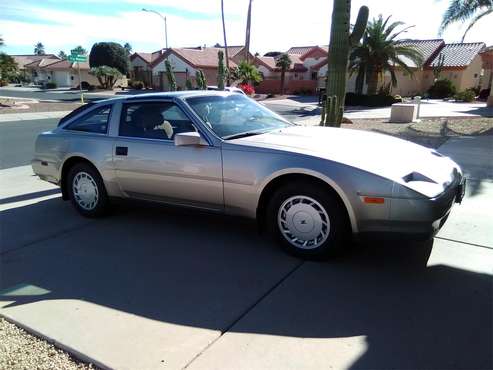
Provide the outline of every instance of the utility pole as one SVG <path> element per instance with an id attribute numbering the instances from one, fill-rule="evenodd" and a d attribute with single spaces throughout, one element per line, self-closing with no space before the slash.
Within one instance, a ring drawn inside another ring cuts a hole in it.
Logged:
<path id="1" fill-rule="evenodd" d="M 252 0 L 249 0 L 249 3 L 247 16 L 246 33 L 245 48 L 245 52 L 244 59 L 245 59 L 247 63 L 249 58 L 250 40 L 250 36 L 251 20 L 251 10 Z"/>

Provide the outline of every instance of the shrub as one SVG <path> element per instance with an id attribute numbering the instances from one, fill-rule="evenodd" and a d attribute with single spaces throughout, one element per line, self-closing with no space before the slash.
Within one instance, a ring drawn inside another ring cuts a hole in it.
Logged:
<path id="1" fill-rule="evenodd" d="M 347 106 L 361 106 L 374 107 L 389 106 L 395 103 L 403 101 L 400 97 L 394 97 L 390 95 L 376 94 L 378 95 L 368 95 L 352 93 L 346 93 L 345 104 Z"/>
<path id="2" fill-rule="evenodd" d="M 91 68 L 89 73 L 97 78 L 99 83 L 105 89 L 112 89 L 117 80 L 123 76 L 118 69 L 112 67 L 106 66 L 95 67 Z"/>
<path id="3" fill-rule="evenodd" d="M 57 88 L 57 84 L 54 82 L 48 82 L 45 84 L 45 88 L 48 89 L 52 89 Z"/>
<path id="4" fill-rule="evenodd" d="M 435 99 L 442 99 L 452 97 L 456 93 L 456 89 L 452 82 L 450 80 L 446 79 L 439 79 L 432 85 L 428 91 L 430 98 Z"/>
<path id="5" fill-rule="evenodd" d="M 0 87 L 6 86 L 8 85 L 8 81 L 3 79 L 0 79 Z"/>
<path id="6" fill-rule="evenodd" d="M 482 90 L 481 90 L 478 96 L 478 100 L 485 101 L 487 100 L 490 94 L 491 90 L 492 89 L 484 89 Z"/>
<path id="7" fill-rule="evenodd" d="M 88 91 L 94 91 L 96 87 L 94 85 L 90 85 L 90 83 L 87 88 Z"/>
<path id="8" fill-rule="evenodd" d="M 241 83 L 243 84 L 239 84 L 238 86 L 245 94 L 250 96 L 254 94 L 255 94 L 255 90 L 254 90 L 253 86 L 247 83 Z"/>
<path id="9" fill-rule="evenodd" d="M 81 84 L 82 89 L 87 90 L 89 90 L 90 84 L 86 81 L 82 81 Z"/>
<path id="10" fill-rule="evenodd" d="M 141 81 L 132 81 L 131 86 L 129 83 L 129 87 L 130 86 L 134 89 L 138 90 L 142 90 L 144 87 L 144 83 Z"/>
<path id="11" fill-rule="evenodd" d="M 476 97 L 475 91 L 472 89 L 468 89 L 454 95 L 454 98 L 456 101 L 471 102 L 475 100 L 475 95 Z"/>

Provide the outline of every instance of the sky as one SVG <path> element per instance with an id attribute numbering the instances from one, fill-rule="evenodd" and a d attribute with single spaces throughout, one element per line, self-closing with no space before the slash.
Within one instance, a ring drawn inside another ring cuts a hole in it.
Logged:
<path id="1" fill-rule="evenodd" d="M 131 44 L 134 51 L 151 52 L 164 47 L 164 22 L 158 15 L 141 11 L 146 8 L 158 11 L 167 17 L 169 47 L 184 47 L 204 45 L 212 46 L 223 41 L 220 7 L 220 0 L 18 0 L 0 0 L 0 34 L 6 43 L 1 51 L 11 54 L 31 54 L 37 41 L 44 43 L 46 53 L 58 53 L 61 49 L 67 53 L 79 44 L 89 51 L 94 42 L 109 41 Z M 327 45 L 329 40 L 332 0 L 254 0 L 252 5 L 251 52 L 285 51 L 292 46 Z M 427 39 L 438 38 L 438 30 L 442 16 L 450 0 L 352 0 L 352 20 L 356 18 L 358 7 L 366 4 L 370 9 L 370 19 L 381 14 L 385 17 L 391 15 L 393 20 L 415 26 L 401 37 Z M 228 45 L 244 45 L 246 16 L 248 0 L 224 0 Z M 482 19 L 468 35 L 466 42 L 480 41 L 493 45 L 493 14 Z M 460 40 L 466 25 L 453 25 L 441 36 L 448 42 L 456 42 Z"/>

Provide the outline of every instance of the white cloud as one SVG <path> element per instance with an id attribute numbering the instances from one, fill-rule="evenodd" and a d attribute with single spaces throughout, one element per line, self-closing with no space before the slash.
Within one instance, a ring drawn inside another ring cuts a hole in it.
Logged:
<path id="1" fill-rule="evenodd" d="M 159 17 L 138 10 L 143 6 L 138 0 L 126 0 L 127 3 L 135 3 L 136 11 L 103 15 L 95 15 L 72 12 L 68 3 L 64 10 L 50 10 L 40 7 L 16 5 L 24 16 L 34 17 L 60 23 L 56 24 L 41 24 L 24 22 L 13 20 L 2 21 L 1 33 L 8 44 L 26 48 L 29 53 L 36 41 L 43 41 L 48 51 L 55 52 L 61 49 L 66 50 L 80 44 L 88 48 L 95 42 L 102 41 L 130 42 L 135 50 L 152 51 L 164 46 L 164 25 Z M 328 44 L 329 39 L 331 11 L 331 3 L 327 0 L 308 0 L 294 4 L 279 0 L 254 0 L 253 4 L 251 49 L 262 53 L 272 50 L 285 50 L 294 45 Z M 391 2 L 386 0 L 353 0 L 352 18 L 355 18 L 360 5 L 367 3 L 370 8 L 370 18 L 382 14 L 386 16 L 392 14 L 392 19 L 404 21 L 408 25 L 416 25 L 403 36 L 411 38 L 436 38 L 441 17 L 448 4 L 448 0 L 441 0 L 433 2 L 421 0 L 412 1 L 396 0 Z M 222 26 L 219 18 L 191 19 L 175 15 L 168 15 L 168 39 L 171 46 L 193 46 L 205 44 L 212 45 L 218 42 L 222 43 Z M 228 44 L 244 44 L 245 22 L 248 0 L 226 0 Z M 145 7 L 152 7 L 152 3 L 164 7 L 180 8 L 187 11 L 220 16 L 219 0 L 180 0 L 145 0 Z M 493 45 L 493 33 L 491 29 L 492 17 L 487 17 L 478 23 L 468 36 L 467 41 L 482 41 Z M 444 36 L 448 42 L 459 41 L 465 27 L 451 26 Z"/>

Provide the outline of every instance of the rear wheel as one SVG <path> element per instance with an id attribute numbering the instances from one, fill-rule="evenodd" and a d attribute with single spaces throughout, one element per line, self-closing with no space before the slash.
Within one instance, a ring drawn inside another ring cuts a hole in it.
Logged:
<path id="1" fill-rule="evenodd" d="M 80 163 L 73 166 L 69 171 L 67 178 L 67 187 L 71 202 L 78 212 L 87 217 L 97 217 L 103 215 L 107 209 L 108 203 L 108 199 L 102 178 L 96 170 L 91 165 L 84 163 Z"/>
<path id="2" fill-rule="evenodd" d="M 340 252 L 347 235 L 347 226 L 344 208 L 333 194 L 325 188 L 312 183 L 299 182 L 286 185 L 276 191 L 268 204 L 266 221 L 268 228 L 281 244 L 286 251 L 299 257 L 310 259 L 323 259 L 335 255 Z"/>

